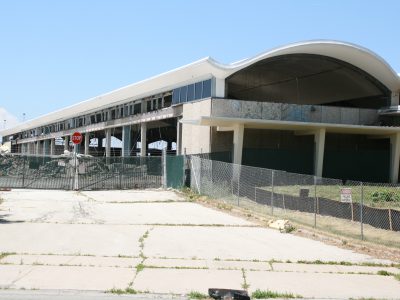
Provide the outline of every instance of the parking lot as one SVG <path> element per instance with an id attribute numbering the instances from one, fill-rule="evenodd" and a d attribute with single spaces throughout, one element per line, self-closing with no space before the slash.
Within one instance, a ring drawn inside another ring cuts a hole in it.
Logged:
<path id="1" fill-rule="evenodd" d="M 399 274 L 400 269 L 387 265 L 391 263 L 320 242 L 262 227 L 248 220 L 224 213 L 187 200 L 184 196 L 171 191 L 154 190 L 134 191 L 90 191 L 86 192 L 31 190 L 15 190 L 8 192 L 0 192 L 3 201 L 0 205 L 0 263 L 0 289 L 88 290 L 103 291 L 133 289 L 139 292 L 178 294 L 186 294 L 193 290 L 206 294 L 209 287 L 241 289 L 246 288 L 251 292 L 257 289 L 288 293 L 305 297 L 344 298 L 353 297 L 397 298 L 400 293 L 400 282 L 393 276 L 378 275 L 385 271 L 389 274 Z"/>

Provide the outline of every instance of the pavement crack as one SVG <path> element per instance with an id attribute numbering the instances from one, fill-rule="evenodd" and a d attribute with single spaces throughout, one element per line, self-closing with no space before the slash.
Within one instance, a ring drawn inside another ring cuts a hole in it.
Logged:
<path id="1" fill-rule="evenodd" d="M 141 259 L 140 263 L 136 265 L 136 271 L 134 277 L 130 283 L 129 282 L 128 288 L 131 288 L 133 285 L 140 271 L 141 272 L 145 268 L 144 263 L 147 258 L 144 253 L 145 244 L 145 240 L 149 237 L 150 232 L 155 228 L 153 227 L 149 228 L 151 229 L 146 230 L 144 234 L 139 238 L 139 247 L 140 249 L 139 256 Z"/>
<path id="2" fill-rule="evenodd" d="M 7 288 L 11 288 L 16 282 L 22 279 L 28 275 L 33 271 L 34 267 L 33 265 L 32 267 L 31 267 L 25 272 L 21 271 L 21 273 L 20 271 L 18 275 L 8 286 L 7 284 Z"/>

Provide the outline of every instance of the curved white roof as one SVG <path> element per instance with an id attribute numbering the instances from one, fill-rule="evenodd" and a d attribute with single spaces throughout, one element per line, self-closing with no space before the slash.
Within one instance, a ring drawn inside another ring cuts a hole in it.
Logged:
<path id="1" fill-rule="evenodd" d="M 264 59 L 287 54 L 313 54 L 327 56 L 347 62 L 365 71 L 377 79 L 392 91 L 400 91 L 400 77 L 382 57 L 363 47 L 345 42 L 326 40 L 316 40 L 296 43 L 276 48 L 262 53 L 251 58 L 230 64 L 222 64 L 209 57 L 170 71 L 87 100 L 40 117 L 20 124 L 12 128 L 1 131 L 1 135 L 7 135 L 49 124 L 94 111 L 122 102 L 128 99 L 137 99 L 178 87 L 187 83 L 213 76 L 217 78 L 224 79 L 236 72 Z"/>

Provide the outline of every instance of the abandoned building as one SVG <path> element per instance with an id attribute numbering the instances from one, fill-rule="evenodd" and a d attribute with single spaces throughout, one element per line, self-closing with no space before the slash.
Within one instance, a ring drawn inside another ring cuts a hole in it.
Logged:
<path id="1" fill-rule="evenodd" d="M 378 55 L 360 46 L 336 41 L 309 41 L 283 46 L 228 65 L 219 63 L 209 57 L 176 69 L 26 122 L 2 131 L 3 143 L 9 143 L 13 152 L 28 155 L 55 155 L 71 149 L 70 135 L 77 131 L 84 135 L 84 139 L 78 150 L 83 154 L 98 156 L 136 156 L 159 155 L 159 150 L 154 145 L 161 140 L 171 154 L 219 153 L 222 158 L 234 163 L 269 168 L 333 178 L 397 183 L 399 179 L 400 143 L 399 75 Z"/>

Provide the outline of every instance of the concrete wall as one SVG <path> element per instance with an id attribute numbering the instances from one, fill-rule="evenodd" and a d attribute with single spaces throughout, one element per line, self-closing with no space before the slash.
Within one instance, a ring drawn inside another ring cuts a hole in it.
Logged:
<path id="1" fill-rule="evenodd" d="M 211 142 L 210 144 L 211 131 L 208 126 L 200 126 L 187 124 L 183 124 L 182 129 L 182 153 L 184 153 L 186 148 L 186 154 L 207 153 L 211 151 Z M 183 119 L 188 120 L 197 120 L 201 116 L 211 116 L 211 100 L 198 101 L 200 102 L 188 103 L 183 105 Z"/>
<path id="2" fill-rule="evenodd" d="M 236 100 L 220 99 L 212 99 L 212 115 L 216 117 L 230 117 L 256 119 L 303 122 L 324 123 L 349 124 L 356 125 L 376 125 L 378 121 L 378 111 L 374 109 L 362 109 L 356 108 L 304 105 L 264 102 Z"/>

